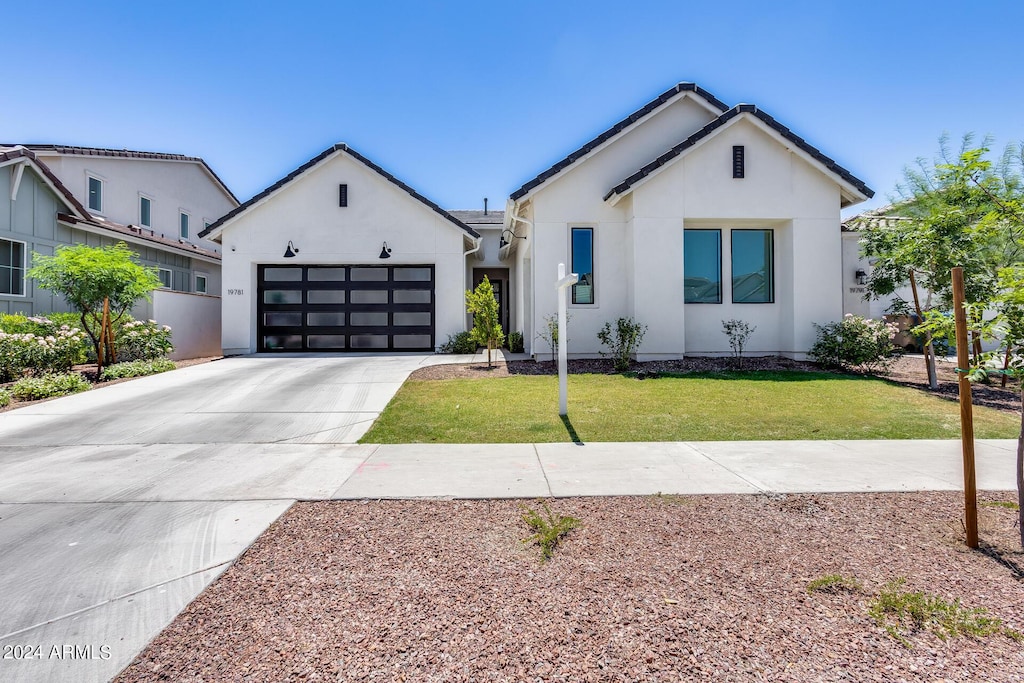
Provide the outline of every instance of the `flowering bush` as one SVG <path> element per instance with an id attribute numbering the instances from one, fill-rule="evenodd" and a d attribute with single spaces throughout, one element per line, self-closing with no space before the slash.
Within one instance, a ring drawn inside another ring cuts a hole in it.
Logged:
<path id="1" fill-rule="evenodd" d="M 155 320 L 139 321 L 132 320 L 122 325 L 119 333 L 116 338 L 117 361 L 151 360 L 163 357 L 172 352 L 173 348 L 171 341 L 171 328 L 166 325 L 158 325 Z"/>
<path id="2" fill-rule="evenodd" d="M 36 377 L 25 377 L 14 384 L 11 392 L 14 397 L 24 401 L 48 398 L 76 393 L 91 389 L 91 384 L 78 373 L 64 373 L 62 374 L 46 374 Z"/>
<path id="3" fill-rule="evenodd" d="M 26 370 L 36 374 L 70 371 L 72 366 L 84 360 L 86 336 L 80 329 L 66 325 L 58 325 L 46 318 L 40 317 L 4 316 L 4 328 L 27 331 L 0 331 L 0 382 L 19 378 Z"/>
<path id="4" fill-rule="evenodd" d="M 860 369 L 868 371 L 886 370 L 901 350 L 893 344 L 893 339 L 898 330 L 897 324 L 846 314 L 842 320 L 824 325 L 814 325 L 818 332 L 817 340 L 808 353 L 816 362 L 825 367 L 847 370 Z"/>

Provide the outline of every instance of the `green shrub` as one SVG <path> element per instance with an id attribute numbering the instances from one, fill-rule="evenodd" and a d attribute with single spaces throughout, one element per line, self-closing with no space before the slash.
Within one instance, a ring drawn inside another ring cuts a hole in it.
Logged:
<path id="1" fill-rule="evenodd" d="M 508 350 L 513 353 L 524 353 L 524 338 L 522 332 L 511 332 L 507 337 Z"/>
<path id="2" fill-rule="evenodd" d="M 722 320 L 723 332 L 727 337 L 738 366 L 742 368 L 742 357 L 745 346 L 750 337 L 756 329 L 744 321 L 736 319 Z"/>
<path id="3" fill-rule="evenodd" d="M 85 391 L 91 388 L 90 383 L 78 373 L 66 373 L 62 374 L 51 374 L 34 377 L 26 377 L 15 383 L 12 389 L 12 395 L 20 400 L 36 400 L 71 394 Z"/>
<path id="4" fill-rule="evenodd" d="M 10 392 L 4 389 L 0 389 L 0 408 L 7 407 L 10 403 L 12 398 Z"/>
<path id="5" fill-rule="evenodd" d="M 85 359 L 86 336 L 80 329 L 57 324 L 45 318 L 25 318 L 20 316 L 5 316 L 4 323 L 11 329 L 26 330 L 22 332 L 0 332 L 0 381 L 8 381 L 19 378 L 27 371 L 37 374 L 66 372 Z M 18 317 L 22 320 L 11 320 Z"/>
<path id="6" fill-rule="evenodd" d="M 547 503 L 543 502 L 543 507 L 547 518 L 531 508 L 523 507 L 522 520 L 536 533 L 523 541 L 525 543 L 536 543 L 541 549 L 541 562 L 551 559 L 554 549 L 559 543 L 571 530 L 582 526 L 582 522 L 577 518 L 563 515 L 556 518 Z"/>
<path id="7" fill-rule="evenodd" d="M 173 346 L 171 342 L 171 327 L 164 325 L 159 325 L 155 320 L 141 321 L 130 320 L 121 325 L 120 330 L 115 332 L 115 344 L 118 361 L 151 360 L 164 357 L 173 351 Z"/>
<path id="8" fill-rule="evenodd" d="M 814 324 L 817 331 L 817 339 L 809 352 L 810 357 L 825 368 L 846 370 L 862 369 L 868 371 L 885 370 L 901 350 L 893 344 L 893 338 L 898 329 L 896 324 L 847 314 L 843 320 L 822 325 Z"/>
<path id="9" fill-rule="evenodd" d="M 606 322 L 604 326 L 597 334 L 599 341 L 610 350 L 600 352 L 604 356 L 611 356 L 615 370 L 623 372 L 629 369 L 631 357 L 639 347 L 646 332 L 647 326 L 639 323 L 631 318 L 619 318 L 613 328 L 611 324 Z"/>
<path id="10" fill-rule="evenodd" d="M 100 378 L 104 381 L 123 378 L 147 376 L 176 369 L 175 363 L 165 357 L 152 360 L 141 360 L 121 362 L 104 368 Z"/>
<path id="11" fill-rule="evenodd" d="M 460 332 L 454 335 L 449 335 L 447 341 L 440 346 L 440 352 L 447 354 L 474 354 L 478 346 L 470 332 Z"/>

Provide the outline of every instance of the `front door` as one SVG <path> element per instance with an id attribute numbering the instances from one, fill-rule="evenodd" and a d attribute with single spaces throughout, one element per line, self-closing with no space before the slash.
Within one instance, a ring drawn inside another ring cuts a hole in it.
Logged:
<path id="1" fill-rule="evenodd" d="M 474 269 L 474 288 L 483 281 L 484 276 L 488 277 L 493 289 L 495 298 L 498 304 L 499 320 L 506 337 L 510 331 L 509 326 L 509 307 L 508 303 L 509 273 L 508 268 L 488 268 L 486 269 Z"/>

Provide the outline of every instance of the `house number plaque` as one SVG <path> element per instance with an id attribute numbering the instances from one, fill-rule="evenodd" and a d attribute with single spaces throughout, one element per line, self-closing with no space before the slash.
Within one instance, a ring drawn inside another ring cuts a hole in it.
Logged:
<path id="1" fill-rule="evenodd" d="M 243 295 L 244 293 L 244 289 L 231 289 L 230 287 L 227 291 L 228 296 L 229 295 Z"/>

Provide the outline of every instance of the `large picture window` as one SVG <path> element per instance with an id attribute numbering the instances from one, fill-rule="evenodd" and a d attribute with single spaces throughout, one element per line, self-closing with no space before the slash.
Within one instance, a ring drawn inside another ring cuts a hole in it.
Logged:
<path id="1" fill-rule="evenodd" d="M 0 294 L 23 296 L 25 292 L 25 243 L 0 239 Z"/>
<path id="2" fill-rule="evenodd" d="M 721 230 L 694 230 L 686 229 L 684 233 L 684 303 L 722 303 L 721 258 Z"/>
<path id="3" fill-rule="evenodd" d="M 579 276 L 578 284 L 572 286 L 572 304 L 595 304 L 594 259 L 594 228 L 571 228 L 571 271 Z"/>
<path id="4" fill-rule="evenodd" d="M 773 251 L 773 230 L 760 229 L 758 230 L 735 230 L 731 231 L 732 251 L 732 302 L 737 303 L 774 303 Z"/>

